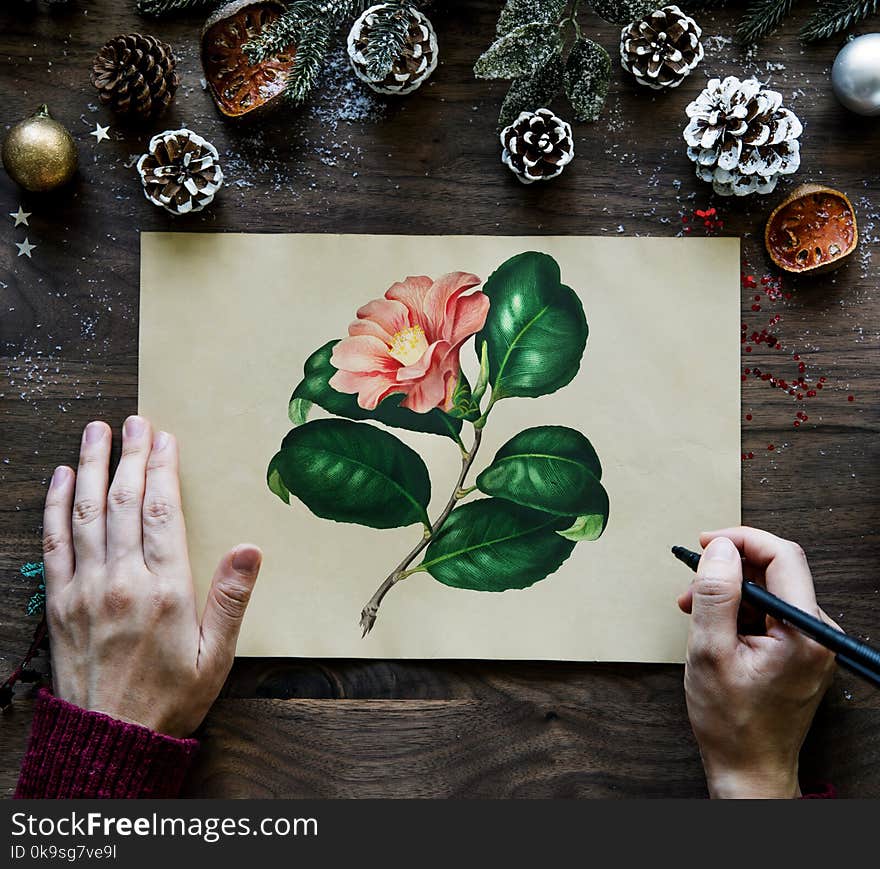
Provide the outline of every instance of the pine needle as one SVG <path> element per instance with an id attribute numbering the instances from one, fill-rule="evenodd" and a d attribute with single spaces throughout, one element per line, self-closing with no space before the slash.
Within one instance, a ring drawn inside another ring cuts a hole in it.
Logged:
<path id="1" fill-rule="evenodd" d="M 157 17 L 181 11 L 200 9 L 207 7 L 219 5 L 220 0 L 138 0 L 137 9 L 140 13 Z"/>
<path id="2" fill-rule="evenodd" d="M 304 102 L 317 82 L 328 52 L 331 40 L 343 23 L 348 23 L 370 5 L 370 0 L 294 0 L 283 15 L 270 24 L 250 42 L 243 47 L 252 61 L 258 62 L 285 50 L 292 45 L 296 47 L 294 62 L 289 74 L 285 94 L 296 104 Z"/>
<path id="3" fill-rule="evenodd" d="M 737 28 L 737 36 L 743 44 L 747 45 L 761 40 L 777 27 L 790 12 L 795 0 L 751 0 Z"/>
<path id="4" fill-rule="evenodd" d="M 816 10 L 801 30 L 800 37 L 802 42 L 816 42 L 827 38 L 843 30 L 877 12 L 880 5 L 880 0 L 821 0 Z"/>
<path id="5" fill-rule="evenodd" d="M 369 40 L 364 50 L 365 72 L 367 76 L 375 81 L 381 81 L 389 74 L 396 59 L 400 57 L 406 46 L 409 30 L 409 18 L 406 12 L 406 3 L 394 2 L 384 9 L 377 11 L 369 32 Z"/>

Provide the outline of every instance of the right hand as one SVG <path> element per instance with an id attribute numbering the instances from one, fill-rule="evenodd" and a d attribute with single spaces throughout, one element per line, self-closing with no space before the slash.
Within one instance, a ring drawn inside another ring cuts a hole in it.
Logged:
<path id="1" fill-rule="evenodd" d="M 200 622 L 190 568 L 178 476 L 178 445 L 173 436 L 162 431 L 154 435 L 147 419 L 129 416 L 123 428 L 122 455 L 111 484 L 109 473 L 112 433 L 106 423 L 94 421 L 84 430 L 77 473 L 65 466 L 55 469 L 47 496 L 44 517 L 44 557 L 47 597 L 47 618 L 51 642 L 54 690 L 59 699 L 176 737 L 187 736 L 198 727 L 222 687 L 231 666 L 241 622 L 260 567 L 261 551 L 247 543 L 232 549 L 219 563 Z"/>
<path id="2" fill-rule="evenodd" d="M 685 687 L 688 713 L 703 761 L 710 797 L 761 797 L 792 798 L 800 796 L 798 777 L 798 755 L 820 701 L 830 683 L 835 664 L 833 653 L 793 628 L 768 617 L 763 635 L 743 635 L 737 630 L 744 566 L 747 578 L 765 584 L 770 593 L 838 628 L 818 607 L 806 555 L 798 545 L 761 530 L 741 527 L 701 534 L 700 542 L 705 548 L 694 583 L 679 597 L 678 606 L 691 617 L 685 673 Z"/>

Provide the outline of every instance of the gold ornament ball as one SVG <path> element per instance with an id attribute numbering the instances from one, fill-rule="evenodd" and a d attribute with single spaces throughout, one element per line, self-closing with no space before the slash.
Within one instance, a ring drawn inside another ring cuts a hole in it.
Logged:
<path id="1" fill-rule="evenodd" d="M 2 162 L 10 177 L 23 188 L 32 192 L 44 192 L 52 190 L 68 182 L 76 172 L 78 161 L 77 151 L 73 138 L 65 127 L 50 117 L 47 107 L 43 105 L 34 115 L 20 122 L 11 129 L 2 145 Z"/>

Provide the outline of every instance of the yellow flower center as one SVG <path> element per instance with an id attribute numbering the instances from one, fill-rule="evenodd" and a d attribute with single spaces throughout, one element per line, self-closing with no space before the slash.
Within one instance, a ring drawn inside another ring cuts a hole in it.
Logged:
<path id="1" fill-rule="evenodd" d="M 394 334 L 389 352 L 392 357 L 403 365 L 408 366 L 417 362 L 428 348 L 428 343 L 423 329 L 419 325 L 415 325 L 402 330 Z"/>

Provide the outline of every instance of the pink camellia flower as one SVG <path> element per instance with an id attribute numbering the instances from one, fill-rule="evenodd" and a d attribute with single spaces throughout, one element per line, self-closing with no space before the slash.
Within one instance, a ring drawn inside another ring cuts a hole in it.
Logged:
<path id="1" fill-rule="evenodd" d="M 482 282 L 474 274 L 452 271 L 434 281 L 425 276 L 409 277 L 392 285 L 382 298 L 371 301 L 357 311 L 357 319 L 349 327 L 349 335 L 334 347 L 330 363 L 338 370 L 328 383 L 340 393 L 356 393 L 359 407 L 373 411 L 383 399 L 394 392 L 406 394 L 401 406 L 425 414 L 436 407 L 449 411 L 460 371 L 459 349 L 465 341 L 484 326 L 489 307 L 489 299 L 481 290 L 465 296 L 466 291 Z"/>

